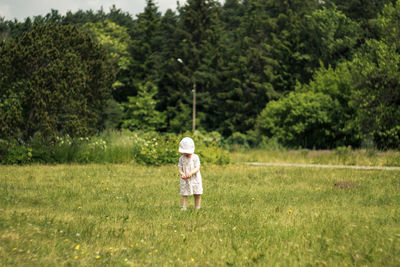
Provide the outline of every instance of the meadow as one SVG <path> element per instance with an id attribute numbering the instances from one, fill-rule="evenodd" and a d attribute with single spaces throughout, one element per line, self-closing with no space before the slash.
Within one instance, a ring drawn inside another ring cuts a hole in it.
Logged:
<path id="1" fill-rule="evenodd" d="M 254 162 L 289 163 L 306 164 L 348 165 L 351 166 L 355 165 L 362 166 L 378 166 L 385 167 L 393 166 L 397 167 L 400 166 L 400 151 L 393 150 L 383 151 L 372 149 L 352 149 L 349 147 L 339 147 L 333 150 L 317 150 L 299 149 L 295 150 L 277 149 L 244 149 L 233 149 L 230 154 L 231 160 L 233 163 Z"/>
<path id="2" fill-rule="evenodd" d="M 7 266 L 252 266 L 400 266 L 400 260 L 400 171 L 259 167 L 236 164 L 224 165 L 203 164 L 202 171 L 205 191 L 201 210 L 194 211 L 192 197 L 187 211 L 180 211 L 179 203 L 177 167 L 173 165 L 155 167 L 130 164 L 74 164 L 70 165 L 48 165 L 2 166 L 0 172 L 0 266 Z M 347 182 L 350 187 L 335 187 L 340 182 Z"/>

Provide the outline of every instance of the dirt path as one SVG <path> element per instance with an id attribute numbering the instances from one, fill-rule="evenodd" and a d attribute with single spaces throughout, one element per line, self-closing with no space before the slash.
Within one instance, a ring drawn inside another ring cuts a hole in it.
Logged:
<path id="1" fill-rule="evenodd" d="M 373 170 L 381 170 L 396 171 L 400 171 L 400 167 L 396 167 L 374 166 L 365 166 L 343 165 L 336 165 L 314 164 L 307 164 L 285 163 L 280 163 L 258 162 L 245 162 L 244 164 L 255 166 L 264 166 L 285 167 L 293 167 L 314 168 L 331 168 L 352 169 Z"/>

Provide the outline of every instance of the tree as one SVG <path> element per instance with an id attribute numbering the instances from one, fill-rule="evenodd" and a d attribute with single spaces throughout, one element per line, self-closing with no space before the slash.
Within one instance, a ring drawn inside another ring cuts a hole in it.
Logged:
<path id="1" fill-rule="evenodd" d="M 161 44 L 155 39 L 159 33 L 161 15 L 153 0 L 147 0 L 147 5 L 145 8 L 144 12 L 137 15 L 132 32 L 132 37 L 131 54 L 132 56 L 130 68 L 130 74 L 133 87 L 138 84 L 144 81 L 151 81 L 156 84 L 158 77 L 157 70 L 160 62 L 159 53 Z M 135 95 L 137 88 L 133 88 L 132 92 L 128 95 Z"/>
<path id="2" fill-rule="evenodd" d="M 270 101 L 265 108 L 260 114 L 257 121 L 257 131 L 262 135 L 270 138 L 275 137 L 282 144 L 289 147 L 322 148 L 331 148 L 336 146 L 337 136 L 336 121 L 340 114 L 340 104 L 329 96 L 322 93 L 315 93 L 310 91 L 308 92 L 292 92 L 276 101 Z"/>
<path id="3" fill-rule="evenodd" d="M 372 38 L 377 38 L 379 34 L 379 29 L 376 28 L 375 21 L 378 15 L 383 10 L 384 6 L 390 3 L 394 3 L 398 0 L 326 0 L 325 3 L 328 7 L 336 6 L 338 10 L 342 11 L 347 17 L 360 24 L 360 35 L 364 39 L 362 43 L 366 40 Z"/>
<path id="4" fill-rule="evenodd" d="M 371 138 L 379 148 L 400 148 L 400 39 L 399 35 L 400 29 L 400 0 L 394 5 L 390 4 L 385 6 L 377 21 L 381 34 L 380 40 L 368 40 L 355 56 L 353 61 L 350 64 L 354 76 L 353 81 L 355 89 L 352 96 L 352 103 L 357 112 L 355 123 L 358 126 L 365 138 Z"/>
<path id="5" fill-rule="evenodd" d="M 309 55 L 310 59 L 306 67 L 309 71 L 309 75 L 313 74 L 315 70 L 319 68 L 321 63 L 325 66 L 331 65 L 334 69 L 338 62 L 349 60 L 352 56 L 361 37 L 361 30 L 358 24 L 347 17 L 344 14 L 333 7 L 329 9 L 325 7 L 324 8 L 316 10 L 309 15 L 306 15 L 303 30 L 304 39 L 308 41 L 304 42 L 304 47 L 301 53 Z"/>
<path id="6" fill-rule="evenodd" d="M 399 26 L 400 18 L 400 1 L 399 0 L 394 4 L 389 4 L 383 9 L 381 14 L 378 16 L 377 25 L 379 28 L 379 39 L 383 40 L 387 44 L 391 46 L 393 45 L 397 52 L 400 53 L 400 24 Z"/>
<path id="7" fill-rule="evenodd" d="M 213 97 L 217 89 L 219 66 L 219 59 L 221 58 L 219 42 L 221 30 L 219 22 L 218 11 L 219 4 L 213 0 L 209 1 L 201 0 L 189 0 L 185 5 L 179 8 L 179 18 L 176 35 L 180 42 L 176 54 L 176 58 L 172 59 L 175 65 L 179 68 L 174 70 L 175 88 L 171 87 L 171 92 L 168 100 L 169 105 L 183 107 L 168 114 L 170 123 L 172 120 L 175 128 L 180 128 L 180 131 L 190 130 L 191 127 L 186 128 L 186 121 L 193 121 L 190 115 L 185 119 L 177 119 L 176 117 L 182 117 L 186 112 L 182 113 L 182 111 L 192 107 L 192 87 L 196 84 L 197 103 L 196 116 L 196 128 L 201 129 L 201 128 L 211 130 L 215 125 L 212 120 L 214 111 L 212 107 Z M 177 127 L 177 123 L 181 123 L 181 127 Z M 181 63 L 176 62 L 179 57 Z"/>
<path id="8" fill-rule="evenodd" d="M 355 119 L 355 123 L 359 128 L 364 137 L 372 139 L 377 146 L 382 149 L 395 148 L 400 148 L 400 55 L 396 50 L 394 45 L 389 45 L 384 42 L 375 40 L 371 40 L 363 47 L 350 64 L 352 69 L 354 91 L 352 95 L 352 104 L 357 111 L 357 115 Z"/>
<path id="9" fill-rule="evenodd" d="M 11 40 L 0 50 L 0 107 L 0 138 L 10 139 L 14 138 L 22 142 L 27 140 L 38 132 L 45 137 L 55 137 L 56 135 L 85 136 L 95 133 L 99 127 L 99 122 L 106 102 L 109 97 L 113 77 L 112 73 L 105 64 L 105 52 L 86 35 L 73 26 L 49 25 L 38 26 L 37 25 L 31 32 L 25 33 L 22 37 Z"/>
<path id="10" fill-rule="evenodd" d="M 296 92 L 306 92 L 319 93 L 328 96 L 339 104 L 336 108 L 335 120 L 329 126 L 329 131 L 334 131 L 335 133 L 334 139 L 330 140 L 335 143 L 333 144 L 357 147 L 361 144 L 361 137 L 359 129 L 353 122 L 354 115 L 356 111 L 355 107 L 351 105 L 351 101 L 354 88 L 353 77 L 348 62 L 343 62 L 336 66 L 336 68 L 330 67 L 326 68 L 323 66 L 317 71 L 315 73 L 312 80 L 307 84 L 298 84 L 296 87 Z M 335 146 L 332 144 L 327 144 L 327 148 L 329 146 Z"/>
<path id="11" fill-rule="evenodd" d="M 107 50 L 108 54 L 107 63 L 113 67 L 117 77 L 116 81 L 113 85 L 114 89 L 121 86 L 126 86 L 127 80 L 123 75 L 123 71 L 129 68 L 131 58 L 128 49 L 131 43 L 131 40 L 126 28 L 118 25 L 115 23 L 108 20 L 105 20 L 100 22 L 94 23 L 87 23 L 83 25 L 83 29 L 85 29 L 91 36 L 94 40 L 98 42 L 101 46 Z"/>
<path id="12" fill-rule="evenodd" d="M 225 49 L 223 71 L 224 75 L 220 80 L 224 81 L 221 85 L 221 89 L 216 96 L 219 101 L 215 108 L 218 114 L 220 128 L 217 128 L 225 135 L 229 135 L 236 131 L 245 132 L 254 128 L 257 116 L 265 106 L 268 101 L 276 99 L 284 92 L 293 90 L 297 81 L 306 82 L 311 76 L 308 66 L 310 56 L 304 53 L 304 42 L 302 28 L 302 22 L 306 14 L 311 13 L 318 5 L 317 1 L 291 1 L 258 0 L 254 1 L 242 1 L 239 9 L 240 24 L 229 33 L 224 33 L 224 45 Z M 236 1 L 229 1 L 225 11 L 229 11 L 229 5 L 237 5 Z"/>
<path id="13" fill-rule="evenodd" d="M 368 0 L 329 0 L 325 1 L 327 5 L 332 5 L 332 4 L 336 5 L 339 10 L 340 10 L 350 18 L 357 21 L 364 22 L 368 21 L 368 20 L 376 18 L 378 14 L 382 11 L 383 7 L 387 4 L 395 2 L 397 0 L 372 0 L 374 1 Z"/>
<path id="14" fill-rule="evenodd" d="M 124 113 L 122 120 L 122 127 L 133 131 L 138 130 L 153 131 L 162 129 L 165 123 L 165 113 L 157 111 L 155 108 L 158 102 L 153 98 L 157 93 L 157 88 L 153 83 L 147 82 L 144 84 L 142 83 L 138 85 L 139 91 L 137 96 L 128 96 L 128 103 L 123 103 Z"/>

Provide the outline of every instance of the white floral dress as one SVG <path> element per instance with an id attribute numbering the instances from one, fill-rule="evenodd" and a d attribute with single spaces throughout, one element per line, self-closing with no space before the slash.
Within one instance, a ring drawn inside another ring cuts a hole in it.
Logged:
<path id="1" fill-rule="evenodd" d="M 184 196 L 187 196 L 195 194 L 203 194 L 202 179 L 200 171 L 199 171 L 191 177 L 187 179 L 180 178 L 180 194 Z M 179 160 L 178 165 L 180 167 L 181 167 L 184 173 L 187 174 L 197 167 L 200 166 L 200 161 L 199 157 L 195 154 L 192 154 L 191 158 L 189 160 L 186 156 L 182 155 Z"/>

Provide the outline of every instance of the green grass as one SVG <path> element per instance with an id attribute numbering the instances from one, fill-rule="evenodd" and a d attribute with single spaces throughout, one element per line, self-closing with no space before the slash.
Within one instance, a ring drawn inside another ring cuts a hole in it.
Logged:
<path id="1" fill-rule="evenodd" d="M 268 150 L 254 149 L 243 152 L 239 150 L 231 153 L 231 160 L 233 163 L 246 162 L 263 162 L 286 163 L 313 164 L 347 165 L 376 166 L 400 166 L 400 151 L 385 151 L 387 152 L 372 150 L 354 150 L 345 147 L 341 147 L 335 150 Z"/>
<path id="2" fill-rule="evenodd" d="M 192 197 L 188 211 L 179 211 L 178 177 L 176 166 L 150 167 L 128 165 L 107 165 L 6 166 L 0 167 L 0 266 L 58 266 L 63 265 L 116 266 L 232 266 L 400 266 L 400 171 L 380 171 L 258 167 L 235 165 L 218 166 L 206 165 L 202 167 L 204 190 L 202 210 L 194 211 Z M 334 187 L 335 183 L 344 181 L 359 185 L 355 188 L 343 189 Z"/>

